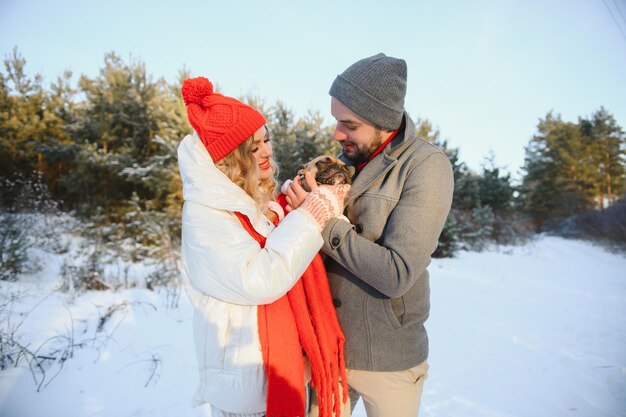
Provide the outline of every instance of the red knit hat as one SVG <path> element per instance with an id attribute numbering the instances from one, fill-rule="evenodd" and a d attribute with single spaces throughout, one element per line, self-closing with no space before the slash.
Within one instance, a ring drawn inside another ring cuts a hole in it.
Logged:
<path id="1" fill-rule="evenodd" d="M 206 77 L 197 77 L 184 80 L 182 88 L 182 95 L 187 108 L 189 121 L 208 151 L 215 163 L 231 152 L 252 135 L 267 122 L 258 111 L 243 103 L 233 98 L 214 93 L 212 84 Z"/>

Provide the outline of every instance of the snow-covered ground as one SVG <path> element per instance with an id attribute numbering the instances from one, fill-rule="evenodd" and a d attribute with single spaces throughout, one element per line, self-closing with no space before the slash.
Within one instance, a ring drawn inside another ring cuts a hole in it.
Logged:
<path id="1" fill-rule="evenodd" d="M 453 259 L 434 260 L 431 265 L 432 311 L 427 325 L 431 339 L 430 376 L 426 382 L 420 416 L 552 417 L 557 416 L 626 416 L 626 258 L 584 242 L 543 237 L 523 247 L 498 248 L 480 253 L 463 252 Z M 178 302 L 174 291 L 134 289 L 85 293 L 76 296 L 56 291 L 62 255 L 39 254 L 43 269 L 14 283 L 0 282 L 0 327 L 30 352 L 51 357 L 43 371 L 27 367 L 29 356 L 21 357 L 20 366 L 0 370 L 0 417 L 152 416 L 200 417 L 202 412 L 189 406 L 197 378 L 191 331 L 192 310 L 184 294 Z M 359 402 L 353 416 L 365 417 L 364 407 Z"/>

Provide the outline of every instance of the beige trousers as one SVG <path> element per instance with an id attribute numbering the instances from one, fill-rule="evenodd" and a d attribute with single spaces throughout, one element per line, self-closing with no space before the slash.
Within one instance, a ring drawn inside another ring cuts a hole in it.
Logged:
<path id="1" fill-rule="evenodd" d="M 366 412 L 368 417 L 417 417 L 419 409 L 424 383 L 428 376 L 429 364 L 426 361 L 412 368 L 403 371 L 391 372 L 374 372 L 355 370 L 347 370 L 347 376 L 350 389 L 350 400 L 352 407 L 348 404 L 343 406 L 341 410 L 341 417 L 348 417 L 359 398 L 363 400 Z M 312 397 L 309 417 L 317 417 L 316 400 Z"/>
<path id="2" fill-rule="evenodd" d="M 309 388 L 309 410 L 307 416 L 310 417 L 319 417 L 319 411 L 316 393 L 315 389 Z M 351 414 L 351 407 L 350 398 L 348 398 L 346 402 L 341 406 L 340 411 L 341 417 L 349 417 Z M 341 396 L 343 395 L 341 382 L 339 385 L 339 391 Z"/>

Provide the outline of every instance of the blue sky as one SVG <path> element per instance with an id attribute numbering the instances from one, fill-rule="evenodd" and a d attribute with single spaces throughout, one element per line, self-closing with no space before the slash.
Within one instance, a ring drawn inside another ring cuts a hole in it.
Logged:
<path id="1" fill-rule="evenodd" d="M 48 83 L 70 68 L 77 79 L 79 75 L 95 76 L 103 65 L 105 52 L 114 51 L 125 59 L 136 58 L 144 61 L 150 74 L 173 81 L 182 67 L 215 81 L 226 95 L 257 94 L 271 104 L 279 99 L 301 116 L 309 110 L 319 111 L 331 122 L 328 89 L 335 76 L 355 61 L 379 52 L 406 59 L 409 71 L 406 108 L 413 118 L 428 118 L 454 146 L 459 147 L 461 159 L 476 171 L 487 153 L 494 152 L 497 164 L 506 167 L 514 176 L 523 164 L 524 147 L 536 129 L 537 120 L 551 110 L 574 122 L 578 116 L 588 116 L 602 105 L 626 128 L 626 0 L 383 1 L 209 1 L 110 0 L 106 1 L 68 0 L 46 1 L 24 0 L 0 0 L 0 52 L 6 57 L 15 45 L 26 59 L 29 74 L 42 73 Z"/>

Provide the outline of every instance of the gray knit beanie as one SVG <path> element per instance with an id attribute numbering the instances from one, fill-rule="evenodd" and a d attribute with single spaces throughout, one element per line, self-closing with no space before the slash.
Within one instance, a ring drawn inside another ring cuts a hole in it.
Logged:
<path id="1" fill-rule="evenodd" d="M 386 56 L 383 52 L 357 61 L 336 77 L 329 91 L 330 96 L 334 97 L 360 117 L 374 125 L 387 130 L 393 130 L 398 129 L 402 121 L 406 91 L 407 75 L 407 68 L 405 60 Z"/>

